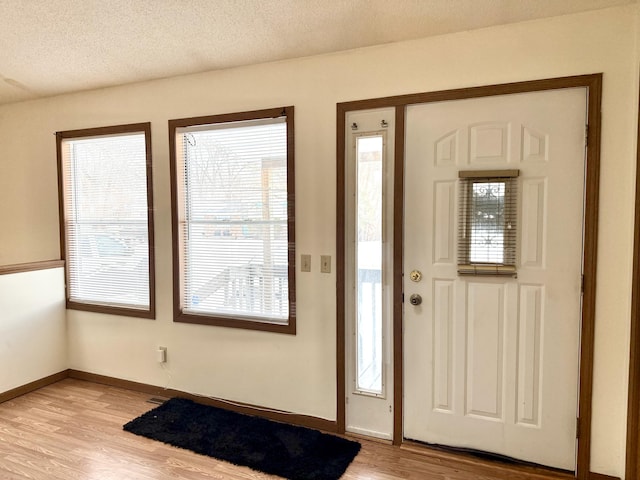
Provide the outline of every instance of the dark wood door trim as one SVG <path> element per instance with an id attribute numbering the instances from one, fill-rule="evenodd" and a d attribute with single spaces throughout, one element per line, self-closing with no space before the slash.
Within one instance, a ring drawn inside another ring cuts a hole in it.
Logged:
<path id="1" fill-rule="evenodd" d="M 602 74 L 585 75 L 422 93 L 341 103 L 337 104 L 337 224 L 336 228 L 337 300 L 337 376 L 337 422 L 339 430 L 344 432 L 346 415 L 345 402 L 346 355 L 345 342 L 345 196 L 346 192 L 345 173 L 346 164 L 345 145 L 345 121 L 347 112 L 375 108 L 396 107 L 395 191 L 394 220 L 394 282 L 394 318 L 393 322 L 394 370 L 394 444 L 402 443 L 403 344 L 402 339 L 402 222 L 404 138 L 404 112 L 407 105 L 415 104 L 568 88 L 588 88 L 588 121 L 586 162 L 585 237 L 583 267 L 584 279 L 583 310 L 581 319 L 578 426 L 579 432 L 576 477 L 582 480 L 588 480 L 590 463 L 595 311 L 600 154 Z"/>
<path id="2" fill-rule="evenodd" d="M 346 200 L 346 140 L 345 136 L 346 116 L 348 109 L 343 109 L 341 104 L 337 104 L 337 127 L 336 156 L 337 160 L 336 179 L 337 184 L 336 195 L 336 203 L 337 207 L 336 216 L 337 221 L 336 230 L 336 298 L 337 305 L 336 318 L 336 386 L 337 400 L 336 411 L 338 432 L 344 433 L 346 428 L 346 336 L 346 315 L 345 307 L 346 295 L 346 270 L 345 266 L 346 252 Z"/>
<path id="3" fill-rule="evenodd" d="M 392 343 L 393 347 L 394 403 L 393 445 L 401 445 L 403 440 L 403 381 L 404 377 L 403 346 L 403 266 L 404 220 L 404 166 L 406 105 L 396 106 L 395 129 L 396 135 L 394 157 L 394 200 L 393 213 L 394 217 L 393 254 L 394 271 L 393 276 L 393 296 L 394 300 L 393 311 L 393 336 Z"/>
<path id="4" fill-rule="evenodd" d="M 640 101 L 639 99 L 637 145 L 635 209 L 634 240 L 633 266 L 631 308 L 631 328 L 630 351 L 629 383 L 627 428 L 626 469 L 626 479 L 640 478 Z"/>

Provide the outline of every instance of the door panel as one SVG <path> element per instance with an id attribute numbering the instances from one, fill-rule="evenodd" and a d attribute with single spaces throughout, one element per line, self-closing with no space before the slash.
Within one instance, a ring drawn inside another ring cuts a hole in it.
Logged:
<path id="1" fill-rule="evenodd" d="M 576 88 L 414 105 L 407 108 L 406 121 L 404 224 L 404 295 L 421 294 L 422 305 L 404 304 L 404 435 L 407 439 L 482 450 L 572 471 L 575 467 L 575 441 L 578 375 L 579 330 L 581 315 L 581 286 L 586 105 L 586 89 Z M 459 170 L 493 170 L 518 168 L 517 277 L 460 276 L 457 272 Z M 421 282 L 410 281 L 408 273 L 418 269 L 423 275 Z"/>

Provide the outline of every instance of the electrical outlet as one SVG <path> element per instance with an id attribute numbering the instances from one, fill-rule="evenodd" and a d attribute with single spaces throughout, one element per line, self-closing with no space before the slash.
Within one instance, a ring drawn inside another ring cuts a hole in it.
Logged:
<path id="1" fill-rule="evenodd" d="M 301 271 L 304 272 L 310 272 L 311 270 L 311 255 L 309 254 L 302 254 L 301 257 Z"/>
<path id="2" fill-rule="evenodd" d="M 167 347 L 159 346 L 157 352 L 157 359 L 158 363 L 166 363 L 167 359 Z"/>
<path id="3" fill-rule="evenodd" d="M 322 255 L 321 258 L 321 267 L 320 269 L 321 273 L 331 273 L 331 256 L 329 255 Z"/>

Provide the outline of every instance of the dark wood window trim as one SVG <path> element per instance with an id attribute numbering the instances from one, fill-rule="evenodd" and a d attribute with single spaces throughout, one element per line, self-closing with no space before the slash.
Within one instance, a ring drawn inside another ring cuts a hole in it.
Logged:
<path id="1" fill-rule="evenodd" d="M 146 178 L 148 211 L 147 216 L 149 275 L 149 309 L 138 309 L 77 302 L 69 300 L 69 288 L 66 289 L 67 293 L 66 308 L 76 310 L 151 319 L 155 319 L 155 278 L 153 204 L 153 188 L 151 138 L 151 123 L 141 123 L 91 128 L 56 132 L 58 177 L 58 191 L 61 259 L 66 261 L 66 241 L 63 178 L 63 159 L 62 144 L 64 140 L 70 139 L 143 132 L 145 137 L 146 159 Z M 68 285 L 69 279 L 68 268 L 65 266 L 65 280 Z"/>
<path id="2" fill-rule="evenodd" d="M 580 346 L 578 443 L 576 477 L 581 480 L 590 479 L 590 464 L 594 342 L 597 256 L 601 118 L 602 73 L 575 76 L 405 95 L 341 103 L 337 104 L 337 140 L 336 145 L 337 175 L 336 276 L 337 318 L 336 333 L 337 419 L 339 432 L 344 432 L 346 420 L 345 397 L 346 354 L 345 335 L 345 220 L 345 196 L 346 192 L 345 173 L 346 162 L 345 151 L 345 124 L 347 112 L 360 110 L 396 107 L 395 160 L 404 158 L 405 110 L 408 105 L 441 101 L 465 99 L 548 90 L 583 87 L 588 89 L 588 122 L 586 163 L 585 244 L 583 258 L 584 286 Z M 394 207 L 394 292 L 393 335 L 394 387 L 394 444 L 402 445 L 403 391 L 402 292 L 403 198 L 403 161 L 396 161 L 394 197 L 396 201 Z"/>
<path id="3" fill-rule="evenodd" d="M 5 265 L 0 265 L 0 275 L 3 275 L 36 271 L 64 267 L 65 262 L 61 260 L 48 260 L 46 261 L 40 261 L 17 264 Z"/>
<path id="4" fill-rule="evenodd" d="M 626 469 L 626 479 L 640 479 L 640 100 L 639 98 L 638 107 L 637 143 L 635 212 L 633 269 L 631 307 L 631 325 L 629 381 L 627 428 Z"/>
<path id="5" fill-rule="evenodd" d="M 197 117 L 169 120 L 170 169 L 171 179 L 172 227 L 173 262 L 173 281 L 174 321 L 176 322 L 245 329 L 296 335 L 295 249 L 295 181 L 294 162 L 295 158 L 294 127 L 294 106 L 288 106 L 268 109 Z M 178 185 L 176 132 L 177 128 L 243 121 L 276 118 L 286 116 L 287 134 L 287 200 L 288 272 L 289 319 L 286 324 L 282 324 L 237 318 L 189 314 L 183 312 L 181 298 L 182 281 L 181 276 L 181 251 L 179 233 L 179 224 Z"/>

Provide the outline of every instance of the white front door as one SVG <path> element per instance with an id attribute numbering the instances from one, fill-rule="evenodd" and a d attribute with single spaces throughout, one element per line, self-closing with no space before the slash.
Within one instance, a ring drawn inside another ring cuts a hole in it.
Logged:
<path id="1" fill-rule="evenodd" d="M 346 431 L 391 440 L 393 431 L 393 390 L 391 340 L 393 257 L 393 167 L 395 108 L 348 112 L 346 119 L 347 198 L 346 247 L 347 260 L 346 331 L 347 368 L 346 381 Z"/>
<path id="2" fill-rule="evenodd" d="M 575 470 L 582 253 L 585 152 L 586 89 L 576 88 L 422 104 L 406 107 L 406 126 L 404 222 L 404 437 L 418 441 L 480 450 L 562 469 Z M 458 274 L 459 171 L 507 170 L 518 170 L 516 261 L 517 277 Z M 422 296 L 422 304 L 414 307 L 408 300 L 413 293 Z M 408 277 L 414 269 L 423 273 L 418 283 Z"/>

